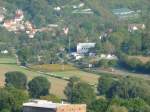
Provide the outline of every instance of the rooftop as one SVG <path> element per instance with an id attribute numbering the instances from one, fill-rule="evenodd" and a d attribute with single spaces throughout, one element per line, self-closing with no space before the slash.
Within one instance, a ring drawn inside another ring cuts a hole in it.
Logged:
<path id="1" fill-rule="evenodd" d="M 113 9 L 113 11 L 112 12 L 116 15 L 122 15 L 134 13 L 134 11 L 127 8 L 120 8 L 118 9 Z"/>
<path id="2" fill-rule="evenodd" d="M 78 43 L 79 46 L 88 46 L 86 45 L 91 46 L 95 46 L 96 43 Z"/>
<path id="3" fill-rule="evenodd" d="M 55 109 L 61 106 L 68 105 L 70 104 L 64 104 L 63 102 L 61 103 L 54 103 L 50 101 L 44 100 L 32 100 L 28 102 L 23 104 L 24 107 L 39 107 L 44 108 Z"/>

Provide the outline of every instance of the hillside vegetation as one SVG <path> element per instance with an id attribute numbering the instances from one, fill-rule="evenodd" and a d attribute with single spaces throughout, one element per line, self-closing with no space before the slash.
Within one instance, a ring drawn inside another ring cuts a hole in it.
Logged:
<path id="1" fill-rule="evenodd" d="M 4 27 L 0 28 L 0 47 L 2 51 L 6 49 L 10 51 L 9 54 L 10 55 L 15 51 L 18 55 L 20 61 L 24 64 L 30 63 L 31 64 L 37 64 L 39 55 L 41 58 L 41 63 L 60 63 L 58 53 L 65 57 L 65 55 L 69 50 L 74 51 L 78 42 L 95 42 L 97 46 L 95 50 L 97 54 L 106 53 L 113 53 L 121 52 L 132 55 L 149 55 L 150 46 L 149 41 L 149 15 L 149 0 L 115 0 L 112 1 L 108 0 L 94 0 L 90 1 L 86 0 L 52 0 L 6 0 L 0 0 L 0 7 L 5 7 L 7 10 L 5 20 L 9 20 L 10 18 L 14 18 L 15 10 L 19 9 L 23 10 L 25 16 L 25 21 L 30 21 L 37 29 L 46 27 L 51 24 L 59 25 L 58 27 L 46 32 L 37 32 L 33 39 L 28 38 L 27 34 L 23 33 L 18 33 L 8 32 Z M 131 10 L 135 11 L 139 10 L 140 12 L 139 16 L 135 18 L 134 17 L 123 20 L 119 20 L 117 16 L 113 14 L 113 9 L 121 9 L 124 8 L 128 8 Z M 143 31 L 135 32 L 132 33 L 128 32 L 128 24 L 136 24 L 145 24 L 147 28 Z M 64 34 L 63 29 L 68 27 L 69 31 L 67 35 Z M 105 37 L 101 41 L 99 37 L 105 35 L 103 34 L 107 33 L 107 37 Z M 70 47 L 68 44 L 70 41 Z"/>

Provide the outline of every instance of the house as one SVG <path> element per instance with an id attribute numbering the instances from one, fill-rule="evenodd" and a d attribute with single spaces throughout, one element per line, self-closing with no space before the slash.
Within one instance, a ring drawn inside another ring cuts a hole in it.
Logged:
<path id="1" fill-rule="evenodd" d="M 101 54 L 100 57 L 100 59 L 113 60 L 117 60 L 119 58 L 115 55 L 111 54 Z"/>
<path id="2" fill-rule="evenodd" d="M 60 11 L 61 9 L 61 7 L 57 6 L 59 7 L 54 7 L 55 12 L 56 11 Z"/>
<path id="3" fill-rule="evenodd" d="M 102 32 L 99 38 L 101 40 L 108 38 L 109 36 L 113 31 L 113 30 L 114 29 L 110 28 L 108 29 L 104 32 Z"/>
<path id="4" fill-rule="evenodd" d="M 77 46 L 77 53 L 79 54 L 83 54 L 88 53 L 90 48 L 94 48 L 96 44 L 97 43 L 78 43 Z"/>
<path id="5" fill-rule="evenodd" d="M 80 8 L 84 6 L 85 4 L 84 3 L 80 3 L 78 6 L 78 8 Z"/>
<path id="6" fill-rule="evenodd" d="M 71 13 L 76 14 L 92 14 L 95 13 L 91 10 L 93 9 L 84 9 L 80 10 L 79 9 L 75 10 Z"/>
<path id="7" fill-rule="evenodd" d="M 58 24 L 49 24 L 48 27 L 50 28 L 54 28 L 58 27 Z"/>
<path id="8" fill-rule="evenodd" d="M 4 27 L 9 31 L 17 31 L 16 25 L 16 21 L 12 20 L 7 20 L 5 21 L 4 22 L 3 27 Z"/>
<path id="9" fill-rule="evenodd" d="M 139 10 L 135 11 L 128 8 L 117 8 L 119 9 L 114 9 L 113 8 L 112 13 L 118 17 L 119 17 L 119 19 L 127 18 L 132 17 L 137 17 L 141 11 Z"/>
<path id="10" fill-rule="evenodd" d="M 145 24 L 129 24 L 128 27 L 128 31 L 131 32 L 140 30 L 144 30 L 146 28 Z"/>
<path id="11" fill-rule="evenodd" d="M 71 52 L 73 53 L 69 54 L 75 58 L 75 60 L 79 60 L 83 58 L 84 58 L 84 56 L 75 52 Z"/>
<path id="12" fill-rule="evenodd" d="M 22 21 L 24 17 L 23 11 L 19 9 L 16 10 L 14 21 L 15 20 L 17 22 Z"/>
<path id="13" fill-rule="evenodd" d="M 44 100 L 32 100 L 28 102 L 23 104 L 23 112 L 86 112 L 86 105 L 84 104 L 64 104 L 63 102 L 61 103 L 54 103 L 50 101 Z"/>
<path id="14" fill-rule="evenodd" d="M 135 12 L 127 8 L 120 8 L 118 9 L 113 9 L 113 11 L 112 11 L 114 15 L 125 15 L 134 13 Z"/>
<path id="15" fill-rule="evenodd" d="M 8 50 L 3 50 L 2 49 L 1 54 L 8 54 L 9 53 Z"/>

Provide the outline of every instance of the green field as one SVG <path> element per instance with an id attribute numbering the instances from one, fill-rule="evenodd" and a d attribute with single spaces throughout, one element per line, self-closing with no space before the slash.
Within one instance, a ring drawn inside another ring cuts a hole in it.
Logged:
<path id="1" fill-rule="evenodd" d="M 66 69 L 65 71 L 51 72 L 39 72 L 44 70 L 42 70 L 37 69 L 39 70 L 38 71 L 34 70 L 19 66 L 15 64 L 14 65 L 15 59 L 16 58 L 10 59 L 12 58 L 0 58 L 0 86 L 2 87 L 4 86 L 5 78 L 4 74 L 7 72 L 12 71 L 18 71 L 22 72 L 26 74 L 28 78 L 28 80 L 30 80 L 34 77 L 39 76 L 44 76 L 48 78 L 51 83 L 51 88 L 50 92 L 56 95 L 62 97 L 60 98 L 65 98 L 64 93 L 63 94 L 64 89 L 66 86 L 68 82 L 69 81 L 63 80 L 65 79 L 56 78 L 55 75 L 60 77 L 64 77 L 68 78 L 74 76 L 80 77 L 83 80 L 87 82 L 92 85 L 98 84 L 97 83 L 99 76 L 95 74 L 84 72 L 78 69 L 72 69 L 73 68 L 68 66 L 70 65 L 67 65 L 65 66 L 71 68 L 71 70 L 70 69 L 68 70 Z M 55 70 L 56 65 L 51 65 L 49 66 L 54 67 Z M 47 74 L 51 74 L 52 75 L 47 75 Z"/>
<path id="2" fill-rule="evenodd" d="M 14 58 L 0 58 L 0 64 L 16 64 L 16 58 L 12 57 Z"/>
<path id="3" fill-rule="evenodd" d="M 56 77 L 64 79 L 68 79 L 73 76 L 75 76 L 81 78 L 81 80 L 85 81 L 92 85 L 96 85 L 97 83 L 97 79 L 98 81 L 99 76 L 95 74 L 82 71 L 81 70 L 70 65 L 66 65 L 52 64 L 48 64 L 44 65 L 36 65 L 31 67 L 32 69 L 37 70 L 43 72 L 45 72 L 47 75 Z"/>

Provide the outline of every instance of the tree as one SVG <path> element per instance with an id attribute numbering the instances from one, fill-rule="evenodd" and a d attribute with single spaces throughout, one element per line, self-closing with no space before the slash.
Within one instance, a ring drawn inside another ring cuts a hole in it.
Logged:
<path id="1" fill-rule="evenodd" d="M 123 106 L 111 105 L 107 111 L 108 112 L 128 112 L 128 109 L 127 108 Z"/>
<path id="2" fill-rule="evenodd" d="M 60 103 L 61 102 L 61 98 L 60 98 L 53 94 L 49 94 L 51 95 L 44 96 L 40 96 L 40 99 L 44 100 L 53 101 L 51 102 L 56 102 Z"/>
<path id="3" fill-rule="evenodd" d="M 11 87 L 8 88 L 0 89 L 0 112 L 21 112 L 22 108 L 22 103 L 28 100 L 29 97 L 28 96 L 27 92 L 23 91 L 24 90 L 19 90 L 15 88 Z"/>
<path id="4" fill-rule="evenodd" d="M 108 67 L 108 60 L 104 59 L 101 59 L 99 62 L 100 67 L 105 67 L 103 68 Z"/>
<path id="5" fill-rule="evenodd" d="M 75 86 L 80 80 L 78 77 L 71 77 L 69 80 L 69 82 L 64 91 L 64 93 L 67 97 L 67 100 L 72 103 L 73 101 L 72 102 L 73 96 L 73 90 Z"/>
<path id="6" fill-rule="evenodd" d="M 83 82 L 78 83 L 77 86 L 76 84 L 74 89 L 73 92 L 73 99 L 72 99 L 74 103 L 84 103 L 89 104 L 94 100 L 96 99 L 96 95 L 94 89 L 90 86 L 92 85 L 88 85 L 90 84 Z"/>
<path id="7" fill-rule="evenodd" d="M 109 105 L 109 101 L 108 103 L 107 99 L 99 99 L 94 101 L 89 105 L 88 110 L 91 112 L 106 112 L 107 109 Z"/>
<path id="8" fill-rule="evenodd" d="M 92 86 L 84 82 L 80 81 L 76 78 L 72 78 L 68 84 L 68 85 L 65 90 L 65 93 L 69 102 L 74 103 L 83 103 L 90 104 L 96 97 L 96 95 L 93 88 L 91 87 Z"/>
<path id="9" fill-rule="evenodd" d="M 34 98 L 39 98 L 41 96 L 45 96 L 49 94 L 50 84 L 50 83 L 47 78 L 39 76 L 37 77 L 36 77 L 33 79 L 28 83 L 29 91 L 30 95 Z"/>
<path id="10" fill-rule="evenodd" d="M 142 66 L 142 63 L 139 59 L 135 58 L 133 59 L 128 59 L 126 63 L 128 68 L 132 70 L 135 70 L 140 71 L 140 67 Z"/>
<path id="11" fill-rule="evenodd" d="M 10 87 L 11 88 L 6 88 L 7 91 L 11 94 L 12 98 L 11 101 L 12 99 L 13 103 L 11 106 L 11 111 L 14 112 L 21 112 L 22 108 L 22 104 L 28 100 L 29 99 L 29 95 L 28 95 L 27 91 L 22 90 Z"/>
<path id="12" fill-rule="evenodd" d="M 32 50 L 29 46 L 27 47 L 19 48 L 19 50 L 17 52 L 18 57 L 20 62 L 21 62 L 21 65 L 26 66 L 27 64 L 28 58 L 31 56 L 33 56 L 31 52 Z M 21 38 L 22 38 L 22 37 L 21 36 Z"/>
<path id="13" fill-rule="evenodd" d="M 13 105 L 13 100 L 11 99 L 13 99 L 10 93 L 4 89 L 0 89 L 0 111 L 5 110 L 3 109 L 8 109 L 10 112 L 11 108 L 11 105 Z"/>
<path id="14" fill-rule="evenodd" d="M 131 98 L 136 98 L 138 97 L 144 99 L 149 105 L 150 103 L 150 99 L 149 101 L 150 95 L 149 96 L 150 92 L 148 88 L 150 87 L 148 82 L 147 82 L 143 80 L 138 78 L 132 77 L 127 76 L 127 77 L 119 79 L 114 83 L 111 86 L 108 92 L 107 93 L 107 97 L 109 98 L 118 97 L 126 99 Z"/>
<path id="15" fill-rule="evenodd" d="M 112 85 L 112 83 L 115 81 L 111 78 L 113 77 L 108 77 L 102 76 L 104 77 L 100 77 L 98 82 L 98 86 L 97 89 L 99 93 L 99 95 L 105 95 L 109 90 Z"/>
<path id="16" fill-rule="evenodd" d="M 119 107 L 120 106 L 127 108 L 129 112 L 149 112 L 150 111 L 150 107 L 143 99 L 139 98 L 134 98 L 124 99 L 118 98 L 114 98 L 110 101 L 110 105 L 113 106 L 115 105 Z"/>
<path id="17" fill-rule="evenodd" d="M 144 66 L 145 72 L 150 73 L 150 61 L 148 61 Z"/>
<path id="18" fill-rule="evenodd" d="M 128 79 L 123 79 L 119 81 L 116 81 L 114 84 L 113 82 L 113 86 L 112 84 L 111 87 L 110 87 L 108 92 L 107 90 L 107 97 L 111 98 L 114 97 L 129 98 L 130 98 L 133 97 L 131 98 L 135 97 L 134 94 L 137 91 L 133 91 L 136 89 L 134 89 L 132 84 L 130 83 L 133 83 L 128 80 L 130 79 L 126 80 Z"/>
<path id="19" fill-rule="evenodd" d="M 13 71 L 15 72 L 8 72 L 5 74 L 6 80 L 5 78 L 6 86 L 12 86 L 18 89 L 26 89 L 27 82 L 27 78 L 25 74 L 21 72 L 17 71 Z"/>

